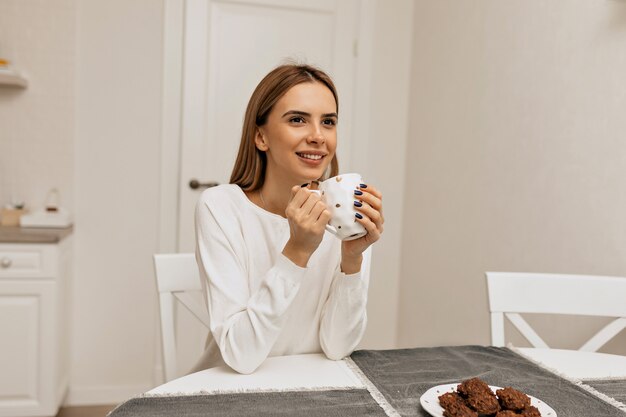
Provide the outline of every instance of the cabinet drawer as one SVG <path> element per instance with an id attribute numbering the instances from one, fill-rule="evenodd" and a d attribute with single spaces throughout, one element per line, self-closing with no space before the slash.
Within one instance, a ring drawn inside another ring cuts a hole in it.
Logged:
<path id="1" fill-rule="evenodd" d="M 0 245 L 0 278 L 37 278 L 54 277 L 56 267 L 55 248 L 45 245 Z"/>

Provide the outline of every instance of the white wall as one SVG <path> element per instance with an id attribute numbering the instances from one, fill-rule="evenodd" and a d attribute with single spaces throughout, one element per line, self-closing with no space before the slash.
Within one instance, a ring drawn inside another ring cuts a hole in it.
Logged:
<path id="1" fill-rule="evenodd" d="M 29 85 L 27 89 L 0 87 L 0 207 L 14 199 L 25 202 L 30 210 L 41 208 L 50 189 L 57 188 L 61 195 L 61 205 L 71 209 L 73 205 L 73 183 L 74 167 L 73 162 L 75 87 L 75 13 L 74 0 L 35 1 L 3 0 L 0 4 L 0 57 L 10 59 L 14 68 L 24 74 L 28 79 Z"/>
<path id="2" fill-rule="evenodd" d="M 381 1 L 374 1 L 371 33 L 362 35 L 371 37 L 370 102 L 370 119 L 365 129 L 369 136 L 369 142 L 364 144 L 358 136 L 353 146 L 367 146 L 367 161 L 355 160 L 356 170 L 363 173 L 369 181 L 383 192 L 385 227 L 381 240 L 374 245 L 368 305 L 368 326 L 360 348 L 379 349 L 396 347 L 399 293 L 401 283 L 400 260 L 403 229 L 402 225 L 405 182 L 405 151 L 407 146 L 408 124 L 408 109 L 410 78 L 413 0 Z"/>
<path id="3" fill-rule="evenodd" d="M 623 186 L 626 175 L 626 83 L 626 2 L 609 0 L 517 1 L 484 0 L 468 2 L 442 0 L 415 2 L 409 146 L 405 206 L 399 339 L 401 345 L 485 344 L 489 343 L 489 321 L 484 270 L 535 271 L 626 276 L 626 193 Z M 597 319 L 576 326 L 571 320 L 553 320 L 542 326 L 547 342 L 561 342 L 563 347 L 578 347 Z M 626 354 L 626 336 L 623 332 L 605 351 Z"/>
<path id="4" fill-rule="evenodd" d="M 163 3 L 155 0 L 115 1 L 82 0 L 77 3 L 78 26 L 77 35 L 78 62 L 77 71 L 76 183 L 75 273 L 72 369 L 69 403 L 113 403 L 140 392 L 151 386 L 155 351 L 155 338 L 157 308 L 151 256 L 157 250 L 162 71 Z"/>

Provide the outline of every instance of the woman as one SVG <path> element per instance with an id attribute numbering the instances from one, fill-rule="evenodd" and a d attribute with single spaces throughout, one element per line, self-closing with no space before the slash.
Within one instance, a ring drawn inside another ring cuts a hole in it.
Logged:
<path id="1" fill-rule="evenodd" d="M 269 356 L 322 352 L 330 359 L 341 359 L 352 352 L 362 337 L 366 323 L 366 306 L 369 271 L 361 271 L 365 252 L 372 243 L 378 240 L 383 229 L 382 196 L 373 186 L 363 184 L 355 194 L 356 220 L 364 225 L 369 234 L 353 241 L 341 242 L 324 229 L 331 216 L 318 195 L 309 191 L 312 182 L 338 174 L 336 129 L 338 117 L 337 94 L 332 80 L 319 69 L 304 65 L 283 65 L 270 72 L 259 84 L 251 97 L 246 111 L 239 151 L 229 184 L 208 189 L 200 197 L 196 210 L 197 258 L 204 286 L 211 326 L 206 350 L 195 370 L 225 364 L 241 373 L 251 373 Z"/>

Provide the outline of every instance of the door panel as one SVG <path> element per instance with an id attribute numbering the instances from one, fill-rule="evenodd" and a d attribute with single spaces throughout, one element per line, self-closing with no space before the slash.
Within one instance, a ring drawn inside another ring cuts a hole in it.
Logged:
<path id="1" fill-rule="evenodd" d="M 194 251 L 193 211 L 201 190 L 191 190 L 187 184 L 193 177 L 203 182 L 215 181 L 227 184 L 238 149 L 245 107 L 253 90 L 263 76 L 273 68 L 289 59 L 318 66 L 330 73 L 337 85 L 340 97 L 340 121 L 338 129 L 338 156 L 344 172 L 349 171 L 353 86 L 355 70 L 355 39 L 358 10 L 356 0 L 328 0 L 315 2 L 288 0 L 209 1 L 205 0 L 188 0 L 186 4 L 183 83 L 183 105 L 178 250 L 184 252 Z"/>
<path id="2" fill-rule="evenodd" d="M 326 68 L 330 68 L 332 47 L 332 15 L 325 13 L 311 13 L 306 11 L 277 9 L 257 6 L 221 4 L 216 3 L 212 11 L 212 36 L 209 72 L 209 91 L 214 92 L 209 97 L 207 133 L 212 146 L 205 150 L 206 157 L 210 159 L 212 166 L 207 168 L 204 174 L 211 175 L 210 179 L 223 183 L 228 181 L 240 140 L 242 120 L 248 100 L 257 84 L 266 73 L 279 63 L 290 57 Z M 212 158 L 212 152 L 216 150 L 225 157 Z M 295 33 L 299 36 L 288 36 Z M 221 40 L 228 40 L 227 44 Z"/>

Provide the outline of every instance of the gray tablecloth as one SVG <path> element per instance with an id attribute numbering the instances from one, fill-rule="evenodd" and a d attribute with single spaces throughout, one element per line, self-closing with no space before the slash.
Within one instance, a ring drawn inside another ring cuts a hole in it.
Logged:
<path id="1" fill-rule="evenodd" d="M 624 417 L 624 412 L 598 398 L 582 388 L 540 367 L 508 349 L 504 348 L 472 346 L 422 348 L 399 350 L 373 351 L 369 350 L 355 352 L 352 356 L 353 360 L 367 377 L 378 389 L 397 412 L 402 416 L 430 416 L 419 404 L 420 396 L 430 388 L 437 385 L 453 383 L 473 377 L 479 377 L 489 384 L 499 386 L 512 386 L 540 399 L 552 407 L 559 417 Z"/>
<path id="2" fill-rule="evenodd" d="M 356 351 L 351 358 L 372 385 L 384 396 L 383 403 L 387 403 L 401 416 L 428 416 L 419 403 L 420 395 L 433 386 L 457 382 L 473 377 L 479 377 L 491 385 L 515 387 L 546 402 L 557 412 L 558 417 L 624 417 L 625 413 L 582 388 L 540 367 L 506 348 L 471 346 L 460 346 L 377 351 L 370 350 Z M 268 416 L 339 417 L 386 416 L 383 410 L 366 389 L 343 390 L 251 393 L 150 397 L 140 397 L 129 400 L 110 413 L 109 417 L 148 417 L 171 416 L 194 417 L 207 416 L 249 417 Z M 587 383 L 599 391 L 618 400 L 624 400 L 626 380 L 618 381 L 588 381 Z"/>
<path id="3" fill-rule="evenodd" d="M 365 389 L 353 390 L 249 393 L 210 395 L 135 398 L 126 402 L 109 414 L 110 417 L 155 417 L 176 416 L 191 417 L 220 416 L 229 417 L 274 416 L 338 417 L 387 417 L 384 412 Z"/>
<path id="4" fill-rule="evenodd" d="M 598 391 L 626 405 L 626 379 L 610 379 L 606 380 L 598 380 L 582 381 L 587 385 L 591 386 Z"/>

